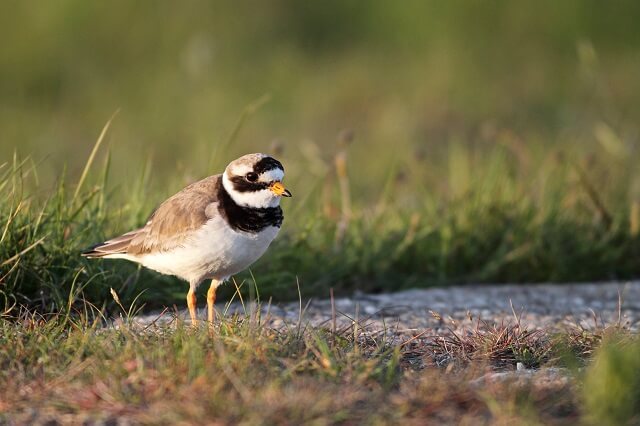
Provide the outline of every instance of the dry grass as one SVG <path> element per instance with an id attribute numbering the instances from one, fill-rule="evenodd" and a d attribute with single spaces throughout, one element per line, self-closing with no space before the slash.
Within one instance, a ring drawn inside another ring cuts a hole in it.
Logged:
<path id="1" fill-rule="evenodd" d="M 536 369 L 542 366 L 583 366 L 603 343 L 614 341 L 620 344 L 633 341 L 637 335 L 628 326 L 620 321 L 608 324 L 598 318 L 594 312 L 594 324 L 591 328 L 576 322 L 552 329 L 530 327 L 522 322 L 521 316 L 514 313 L 514 317 L 510 319 L 503 319 L 500 323 L 490 322 L 477 317 L 472 327 L 462 325 L 451 318 L 444 334 L 422 336 L 405 349 L 407 354 L 411 353 L 414 358 L 421 357 L 429 364 L 446 368 L 465 367 L 472 363 L 484 363 L 493 369 L 502 370 L 514 370 L 519 363 L 522 367 Z M 443 319 L 436 313 L 431 313 L 438 318 Z"/>
<path id="2" fill-rule="evenodd" d="M 493 324 L 479 320 L 466 333 L 451 329 L 447 335 L 426 337 L 426 332 L 394 344 L 362 322 L 336 330 L 309 327 L 302 322 L 275 329 L 268 327 L 258 314 L 224 316 L 213 335 L 206 327 L 195 329 L 170 316 L 142 327 L 125 314 L 132 310 L 124 308 L 119 327 L 103 327 L 105 320 L 95 308 L 87 307 L 83 312 L 44 316 L 23 309 L 18 316 L 2 319 L 0 338 L 0 406 L 3 420 L 24 423 L 55 421 L 59 423 L 126 420 L 131 422 L 162 424 L 213 422 L 219 424 L 329 424 L 380 423 L 409 424 L 440 423 L 477 424 L 540 423 L 578 421 L 584 415 L 579 385 L 581 378 L 566 371 L 564 379 L 539 380 L 516 374 L 497 380 L 486 379 L 488 371 L 513 370 L 518 361 L 530 366 L 548 366 L 554 361 L 550 335 L 543 330 L 531 331 L 518 322 Z"/>
<path id="3" fill-rule="evenodd" d="M 608 341 L 616 341 L 619 343 L 629 342 L 633 336 L 628 323 L 623 322 L 622 317 L 622 312 L 623 300 L 619 293 L 618 312 L 617 322 L 607 323 L 601 319 L 595 311 L 592 311 L 593 326 L 589 327 L 577 322 L 573 323 L 565 332 L 556 339 L 556 343 L 576 359 L 586 359 L 591 357 L 602 343 Z"/>
<path id="4" fill-rule="evenodd" d="M 430 350 L 437 365 L 446 365 L 452 362 L 459 363 L 467 363 L 471 361 L 480 361 L 485 362 L 497 368 L 504 368 L 513 367 L 520 363 L 529 368 L 535 368 L 540 366 L 548 360 L 551 347 L 547 333 L 540 329 L 535 330 L 529 329 L 519 322 L 494 324 L 478 319 L 475 327 L 458 331 L 451 329 L 449 334 L 435 337 L 429 345 Z"/>

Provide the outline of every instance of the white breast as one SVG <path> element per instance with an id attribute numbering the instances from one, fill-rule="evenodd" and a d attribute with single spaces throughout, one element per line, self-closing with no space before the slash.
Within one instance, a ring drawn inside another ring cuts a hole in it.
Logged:
<path id="1" fill-rule="evenodd" d="M 169 251 L 149 254 L 143 256 L 139 261 L 143 266 L 165 274 L 175 275 L 190 282 L 199 282 L 208 278 L 222 280 L 245 269 L 262 256 L 279 231 L 279 227 L 268 227 L 257 233 L 238 232 L 232 229 L 222 217 L 216 215 L 184 242 L 181 246 Z"/>

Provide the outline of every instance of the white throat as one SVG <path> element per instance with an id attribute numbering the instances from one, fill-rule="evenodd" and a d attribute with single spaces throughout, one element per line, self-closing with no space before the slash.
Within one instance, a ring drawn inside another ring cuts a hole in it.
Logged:
<path id="1" fill-rule="evenodd" d="M 245 192 L 236 191 L 233 187 L 233 183 L 229 180 L 226 170 L 222 177 L 222 183 L 225 189 L 235 203 L 243 207 L 256 208 L 260 208 L 277 207 L 280 202 L 280 197 L 276 195 L 269 189 L 264 189 L 259 191 Z"/>

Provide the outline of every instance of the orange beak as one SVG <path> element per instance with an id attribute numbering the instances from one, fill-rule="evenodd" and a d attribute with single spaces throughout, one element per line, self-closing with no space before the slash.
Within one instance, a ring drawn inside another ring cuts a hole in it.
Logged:
<path id="1" fill-rule="evenodd" d="M 275 194 L 279 196 L 287 197 L 291 197 L 292 195 L 290 191 L 286 189 L 282 183 L 280 182 L 274 182 L 274 183 L 270 185 L 269 189 Z"/>

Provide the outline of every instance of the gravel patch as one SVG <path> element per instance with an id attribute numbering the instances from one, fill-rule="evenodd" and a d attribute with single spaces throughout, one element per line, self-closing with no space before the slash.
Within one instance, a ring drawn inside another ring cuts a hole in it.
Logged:
<path id="1" fill-rule="evenodd" d="M 360 339 L 385 335 L 386 342 L 406 345 L 404 361 L 414 369 L 425 368 L 424 342 L 432 342 L 436 336 L 465 333 L 477 325 L 479 319 L 489 324 L 512 324 L 518 321 L 523 328 L 530 330 L 560 331 L 579 326 L 589 329 L 620 323 L 635 333 L 640 327 L 640 281 L 624 283 L 614 282 L 571 284 L 466 285 L 442 288 L 416 289 L 384 294 L 367 294 L 357 293 L 347 298 L 303 300 L 301 315 L 300 302 L 265 305 L 260 307 L 260 318 L 267 326 L 278 328 L 306 326 L 322 326 L 340 331 L 358 327 Z M 519 362 L 517 368 L 509 367 L 491 371 L 472 381 L 471 385 L 482 387 L 495 381 L 507 381 L 521 385 L 529 383 L 545 389 L 567 388 L 574 379 L 567 370 L 555 368 L 527 369 Z M 250 314 L 254 319 L 259 311 L 254 307 L 233 303 L 226 305 L 217 305 L 218 315 Z M 175 321 L 175 315 L 153 313 L 136 318 L 136 322 L 152 330 L 148 325 Z M 186 321 L 189 314 L 184 310 L 176 315 Z M 201 309 L 198 317 L 206 319 L 206 312 Z M 419 349 L 412 355 L 412 348 L 415 344 Z M 437 357 L 432 360 L 438 365 Z"/>
<path id="2" fill-rule="evenodd" d="M 632 330 L 638 330 L 640 323 L 640 281 L 573 284 L 466 285 L 441 288 L 417 289 L 381 294 L 368 294 L 356 293 L 351 297 L 334 299 L 336 316 L 332 316 L 332 304 L 330 299 L 318 299 L 302 300 L 302 322 L 314 326 L 332 327 L 335 317 L 336 327 L 350 326 L 356 318 L 359 323 L 366 324 L 368 330 L 391 330 L 396 334 L 412 334 L 430 329 L 437 333 L 452 327 L 457 328 L 481 319 L 490 323 L 510 322 L 515 320 L 515 315 L 519 316 L 522 324 L 531 328 L 560 328 L 577 324 L 589 329 L 594 327 L 596 319 L 599 325 L 616 323 L 619 319 Z M 297 325 L 300 318 L 300 302 L 261 305 L 261 316 L 270 326 L 279 327 Z M 251 306 L 242 307 L 238 302 L 230 305 L 217 305 L 218 312 L 224 312 L 228 315 L 254 310 Z M 148 324 L 154 321 L 164 322 L 172 319 L 171 315 L 158 316 L 158 312 L 137 317 L 139 324 Z M 188 316 L 185 309 L 177 314 L 186 320 Z M 206 318 L 206 312 L 200 309 L 199 318 Z"/>

